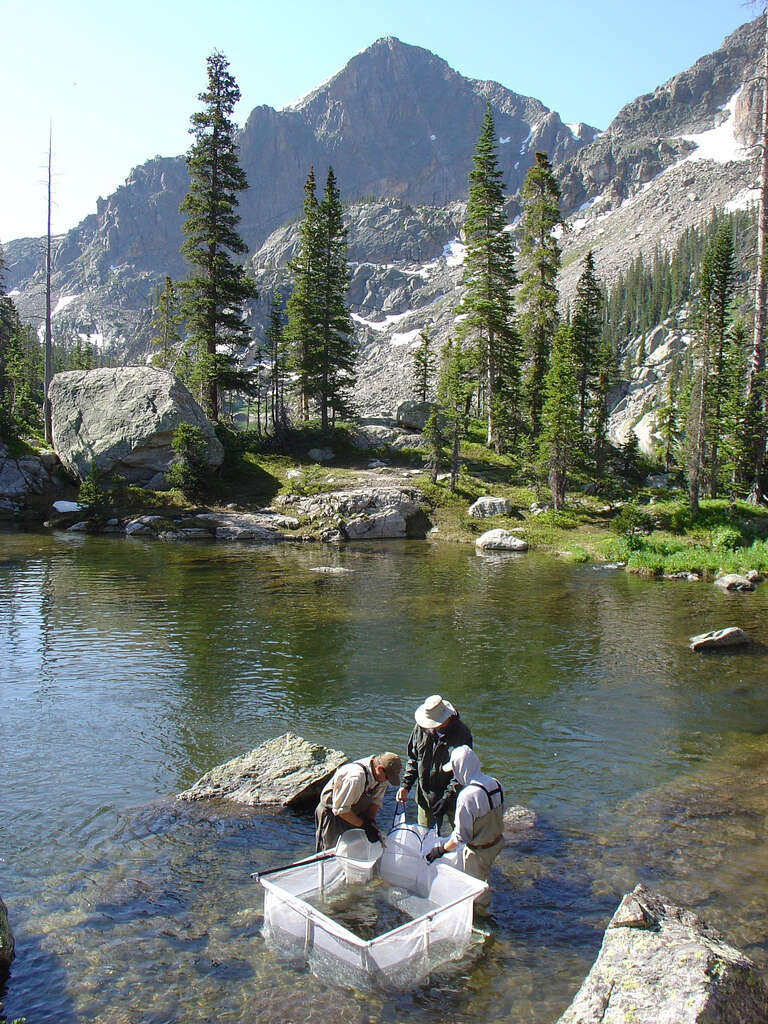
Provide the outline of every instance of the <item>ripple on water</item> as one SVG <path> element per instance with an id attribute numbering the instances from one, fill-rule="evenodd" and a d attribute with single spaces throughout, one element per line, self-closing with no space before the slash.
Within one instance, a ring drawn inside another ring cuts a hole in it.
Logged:
<path id="1" fill-rule="evenodd" d="M 768 909 L 761 867 L 765 858 L 765 809 L 756 780 L 766 776 L 760 732 L 768 734 L 767 660 L 759 648 L 718 661 L 691 656 L 686 639 L 739 610 L 748 633 L 768 644 L 768 589 L 737 605 L 708 587 L 665 586 L 535 559 L 489 562 L 463 550 L 411 544 L 334 551 L 334 563 L 354 571 L 339 577 L 309 571 L 329 561 L 326 549 L 198 548 L 12 535 L 0 574 L 0 622 L 9 641 L 0 671 L 4 763 L 2 895 L 11 908 L 19 949 L 3 1011 L 39 1024 L 76 1022 L 312 1020 L 550 1022 L 562 1012 L 595 957 L 605 925 L 621 894 L 642 879 L 701 911 L 764 964 Z M 430 984 L 392 997 L 331 988 L 276 958 L 260 939 L 261 895 L 249 872 L 312 852 L 312 822 L 297 815 L 221 814 L 158 800 L 187 786 L 205 770 L 289 728 L 358 756 L 385 748 L 404 751 L 415 707 L 431 691 L 448 694 L 470 724 L 484 765 L 503 780 L 509 802 L 533 805 L 541 824 L 503 852 L 493 875 L 493 936 L 479 955 L 438 972 Z"/>

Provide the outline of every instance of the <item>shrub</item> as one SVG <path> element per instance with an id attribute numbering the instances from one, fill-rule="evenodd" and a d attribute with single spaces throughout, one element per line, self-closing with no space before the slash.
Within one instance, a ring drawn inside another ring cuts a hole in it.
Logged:
<path id="1" fill-rule="evenodd" d="M 713 547 L 721 548 L 732 551 L 744 545 L 743 539 L 741 531 L 737 528 L 732 526 L 723 526 L 713 531 L 711 540 Z"/>
<path id="2" fill-rule="evenodd" d="M 173 462 L 166 473 L 166 478 L 170 486 L 176 488 L 189 498 L 195 499 L 201 496 L 210 484 L 211 473 L 207 462 L 208 444 L 200 428 L 188 423 L 180 423 L 174 432 L 172 446 L 178 457 L 177 461 Z"/>
<path id="3" fill-rule="evenodd" d="M 643 512 L 633 503 L 628 503 L 620 511 L 611 522 L 611 531 L 625 538 L 630 550 L 637 550 L 641 545 L 641 537 L 650 533 L 654 527 L 653 519 L 647 513 Z"/>

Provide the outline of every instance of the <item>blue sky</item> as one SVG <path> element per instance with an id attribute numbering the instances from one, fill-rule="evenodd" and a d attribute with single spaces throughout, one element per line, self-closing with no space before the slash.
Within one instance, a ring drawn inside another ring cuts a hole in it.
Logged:
<path id="1" fill-rule="evenodd" d="M 494 79 L 517 92 L 537 97 L 567 122 L 584 121 L 604 129 L 623 104 L 650 90 L 720 45 L 726 35 L 759 12 L 760 6 L 733 0 L 646 0 L 642 3 L 553 0 L 421 0 L 379 0 L 375 3 L 241 0 L 138 0 L 117 4 L 109 0 L 0 0 L 3 154 L 0 160 L 0 241 L 45 232 L 45 170 L 49 119 L 53 125 L 54 181 L 53 231 L 63 233 L 96 208 L 96 199 L 122 184 L 132 167 L 155 155 L 176 155 L 187 150 L 189 116 L 205 83 L 205 58 L 215 47 L 225 53 L 244 96 L 235 114 L 241 124 L 255 105 L 284 106 L 335 73 L 357 52 L 386 34 L 432 50 L 465 76 Z"/>

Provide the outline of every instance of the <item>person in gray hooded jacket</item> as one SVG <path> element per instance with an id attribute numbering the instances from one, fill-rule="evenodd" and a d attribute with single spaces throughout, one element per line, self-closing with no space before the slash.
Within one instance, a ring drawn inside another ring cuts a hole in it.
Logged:
<path id="1" fill-rule="evenodd" d="M 458 746 L 452 752 L 444 771 L 451 772 L 462 787 L 457 798 L 454 828 L 450 836 L 427 852 L 426 858 L 430 863 L 447 853 L 462 847 L 461 864 L 465 872 L 482 881 L 488 881 L 491 865 L 504 846 L 503 827 L 504 799 L 502 788 L 498 780 L 482 772 L 479 758 L 469 746 Z M 488 892 L 475 900 L 476 905 L 484 906 L 490 902 Z"/>

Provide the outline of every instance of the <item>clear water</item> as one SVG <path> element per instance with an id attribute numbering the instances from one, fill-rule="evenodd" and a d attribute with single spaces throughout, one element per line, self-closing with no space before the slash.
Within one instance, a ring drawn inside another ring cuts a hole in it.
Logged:
<path id="1" fill-rule="evenodd" d="M 708 584 L 659 583 L 536 557 L 479 557 L 465 548 L 414 542 L 342 548 L 187 546 L 109 538 L 0 533 L 0 894 L 9 908 L 18 954 L 0 997 L 7 1020 L 26 1015 L 30 1024 L 300 1021 L 553 1021 L 567 1006 L 596 955 L 606 923 L 623 892 L 641 880 L 698 912 L 764 967 L 768 964 L 768 792 L 768 583 L 751 595 L 726 595 Z M 429 984 L 391 998 L 330 987 L 272 955 L 260 937 L 261 896 L 249 873 L 312 853 L 314 832 L 308 816 L 175 804 L 171 797 L 211 767 L 289 729 L 358 757 L 380 749 L 405 750 L 414 707 L 433 691 L 449 695 L 471 726 L 484 767 L 503 781 L 508 801 L 535 808 L 540 824 L 505 849 L 493 874 L 492 937 L 477 955 L 436 973 Z M 758 644 L 744 652 L 702 657 L 686 649 L 690 634 L 740 624 Z M 337 577 L 310 571 L 330 563 L 353 571 Z"/>

